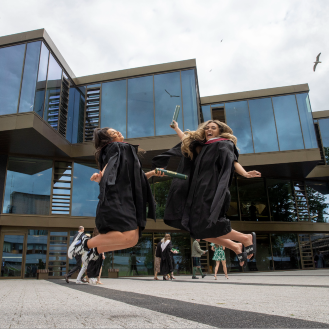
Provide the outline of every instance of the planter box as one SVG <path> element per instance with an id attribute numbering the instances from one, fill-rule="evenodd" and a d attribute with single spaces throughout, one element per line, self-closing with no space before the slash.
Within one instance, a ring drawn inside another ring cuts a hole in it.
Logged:
<path id="1" fill-rule="evenodd" d="M 37 273 L 37 279 L 40 280 L 47 280 L 48 278 L 48 272 L 44 273 Z"/>
<path id="2" fill-rule="evenodd" d="M 108 278 L 118 278 L 119 276 L 119 269 L 108 269 Z"/>

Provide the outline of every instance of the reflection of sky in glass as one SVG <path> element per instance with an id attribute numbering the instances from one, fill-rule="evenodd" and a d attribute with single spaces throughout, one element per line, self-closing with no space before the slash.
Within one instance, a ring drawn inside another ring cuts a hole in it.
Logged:
<path id="1" fill-rule="evenodd" d="M 237 145 L 241 154 L 248 153 L 253 153 L 253 145 L 252 141 L 250 123 L 248 107 L 247 101 L 242 101 L 238 102 L 225 103 L 226 120 L 228 125 L 233 130 L 233 134 L 238 138 Z"/>
<path id="2" fill-rule="evenodd" d="M 18 158 L 9 159 L 9 163 L 7 173 L 5 190 L 5 194 L 3 206 L 3 213 L 7 213 L 10 206 L 10 195 L 14 192 L 26 193 L 34 195 L 45 195 L 50 197 L 51 182 L 52 176 L 52 161 L 48 160 L 35 160 L 36 165 L 41 162 L 43 167 L 49 167 L 49 169 L 38 172 L 32 175 L 15 171 L 11 171 L 11 166 L 15 164 L 16 161 L 20 161 L 24 163 L 24 161 L 30 162 L 34 162 L 34 159 Z"/>
<path id="3" fill-rule="evenodd" d="M 181 71 L 182 87 L 183 104 L 184 116 L 184 130 L 196 130 L 198 123 L 198 114 L 197 103 L 196 88 L 195 73 L 195 69 L 191 70 Z"/>
<path id="4" fill-rule="evenodd" d="M 149 136 L 154 136 L 154 119 L 153 96 L 153 76 L 145 76 L 147 77 L 134 78 L 128 80 L 128 138 L 144 137 Z"/>
<path id="5" fill-rule="evenodd" d="M 48 63 L 49 51 L 46 46 L 42 42 L 39 67 L 38 76 L 35 99 L 34 104 L 34 110 L 38 115 L 42 117 L 43 114 L 44 102 L 45 89 L 46 85 L 47 73 Z"/>
<path id="6" fill-rule="evenodd" d="M 320 119 L 318 120 L 320 128 L 321 135 L 322 141 L 324 147 L 329 147 L 329 118 L 325 118 L 327 119 Z"/>
<path id="7" fill-rule="evenodd" d="M 303 133 L 305 145 L 305 148 L 318 148 L 315 132 L 313 121 L 312 112 L 310 103 L 308 93 L 303 93 L 301 94 L 296 94 L 297 101 L 299 112 Z"/>
<path id="8" fill-rule="evenodd" d="M 19 112 L 24 112 L 33 111 L 36 84 L 38 69 L 39 57 L 40 53 L 41 41 L 29 43 L 27 45 L 24 68 L 23 79 L 21 90 L 20 102 L 19 107 Z"/>
<path id="9" fill-rule="evenodd" d="M 108 127 L 112 128 L 121 132 L 124 137 L 126 137 L 126 90 L 127 80 L 119 80 L 121 81 L 108 82 L 102 84 L 101 110 L 101 127 Z"/>
<path id="10" fill-rule="evenodd" d="M 98 171 L 95 167 L 91 167 L 83 164 L 75 163 L 74 165 L 73 182 L 72 197 L 72 201 L 71 216 L 96 216 L 96 209 L 98 202 L 99 188 L 99 184 L 98 184 L 89 180 L 92 174 Z"/>
<path id="11" fill-rule="evenodd" d="M 181 98 L 180 76 L 180 72 L 171 73 L 156 75 L 154 77 L 155 108 L 156 134 L 157 136 L 162 135 L 176 134 L 174 130 L 169 127 L 171 123 L 175 109 L 176 105 L 180 105 L 181 108 L 179 114 L 177 121 L 180 128 L 183 130 Z M 170 95 L 175 96 L 180 96 L 178 97 L 170 97 Z M 167 94 L 166 89 L 168 92 Z"/>
<path id="12" fill-rule="evenodd" d="M 279 151 L 276 131 L 273 112 L 271 98 L 263 98 L 261 99 L 249 100 L 249 106 L 252 126 L 252 130 L 255 150 L 256 153 L 261 152 L 266 152 Z"/>
<path id="13" fill-rule="evenodd" d="M 295 95 L 289 95 L 285 96 L 272 97 L 274 109 L 280 148 L 281 151 L 288 150 L 303 149 L 304 147 L 298 113 L 296 103 Z"/>
<path id="14" fill-rule="evenodd" d="M 48 77 L 48 81 L 51 80 L 56 80 L 61 79 L 62 71 L 61 67 L 59 66 L 57 62 L 51 54 L 49 60 Z"/>
<path id="15" fill-rule="evenodd" d="M 202 106 L 202 111 L 204 122 L 209 121 L 207 120 L 211 120 L 211 116 L 210 105 L 204 105 L 206 106 Z"/>
<path id="16" fill-rule="evenodd" d="M 0 115 L 15 113 L 17 112 L 17 108 L 19 95 L 24 56 L 25 48 L 25 44 L 20 45 L 2 48 L 0 50 Z"/>

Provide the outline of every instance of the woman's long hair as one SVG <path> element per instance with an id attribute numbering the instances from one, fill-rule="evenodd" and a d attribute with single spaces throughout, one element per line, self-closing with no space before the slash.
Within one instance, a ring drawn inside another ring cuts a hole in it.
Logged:
<path id="1" fill-rule="evenodd" d="M 196 141 L 202 143 L 206 142 L 205 128 L 208 124 L 213 122 L 218 125 L 219 129 L 219 137 L 225 138 L 232 141 L 236 147 L 237 142 L 237 138 L 233 134 L 233 130 L 229 126 L 222 122 L 218 120 L 209 120 L 200 124 L 196 131 L 184 131 L 185 136 L 183 137 L 181 149 L 183 154 L 189 158 L 193 159 L 193 153 L 191 149 L 191 144 Z"/>
<path id="2" fill-rule="evenodd" d="M 94 237 L 100 234 L 97 228 L 95 226 L 92 234 L 92 237 Z"/>
<path id="3" fill-rule="evenodd" d="M 112 138 L 110 136 L 107 131 L 112 128 L 106 127 L 102 128 L 95 128 L 93 134 L 93 136 L 94 146 L 96 150 L 95 153 L 95 158 L 98 165 L 99 165 L 99 159 L 100 153 L 103 147 L 111 142 L 112 142 Z"/>

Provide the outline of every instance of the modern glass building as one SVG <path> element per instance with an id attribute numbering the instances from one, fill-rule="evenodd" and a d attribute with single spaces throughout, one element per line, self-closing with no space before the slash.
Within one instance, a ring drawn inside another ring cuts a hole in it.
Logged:
<path id="1" fill-rule="evenodd" d="M 236 175 L 231 188 L 231 205 L 226 215 L 231 219 L 233 228 L 243 232 L 257 231 L 257 262 L 248 262 L 247 271 L 262 271 L 319 268 L 329 267 L 329 111 L 311 112 L 308 84 L 205 97 L 199 97 L 196 60 L 188 60 L 80 77 L 76 77 L 44 29 L 0 37 L 0 201 L 0 238 L 1 278 L 35 278 L 38 269 L 49 269 L 49 277 L 63 277 L 75 263 L 67 258 L 67 249 L 78 226 L 83 225 L 88 232 L 93 229 L 96 206 L 98 201 L 98 185 L 88 179 L 97 170 L 93 155 L 92 132 L 95 127 L 112 127 L 122 132 L 128 142 L 139 145 L 147 152 L 142 160 L 144 171 L 150 170 L 152 157 L 176 145 L 180 140 L 169 127 L 176 104 L 181 106 L 178 123 L 185 130 L 195 130 L 199 123 L 212 119 L 218 119 L 228 124 L 238 138 L 241 164 L 247 169 L 261 170 L 262 178 L 249 180 Z M 121 276 L 136 275 L 153 275 L 154 247 L 166 232 L 171 232 L 173 243 L 181 252 L 175 256 L 175 266 L 180 275 L 191 273 L 191 240 L 188 233 L 167 227 L 162 220 L 166 201 L 171 182 L 170 178 L 158 178 L 150 180 L 157 206 L 157 221 L 149 220 L 142 237 L 135 248 L 108 253 L 103 272 L 106 277 L 108 269 L 119 268 Z M 234 254 L 226 251 L 229 271 L 242 271 Z M 211 252 L 202 258 L 203 267 L 212 272 Z M 138 273 L 131 271 L 132 251 L 136 256 Z M 176 170 L 178 159 L 169 163 L 169 169 Z M 202 241 L 202 247 L 210 250 L 208 243 Z"/>

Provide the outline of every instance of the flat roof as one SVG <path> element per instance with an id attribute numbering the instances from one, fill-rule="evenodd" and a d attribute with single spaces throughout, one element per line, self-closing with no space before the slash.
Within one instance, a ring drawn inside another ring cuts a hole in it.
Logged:
<path id="1" fill-rule="evenodd" d="M 63 67 L 69 76 L 73 79 L 75 78 L 75 75 L 56 46 L 48 34 L 45 29 L 39 29 L 37 30 L 29 31 L 0 37 L 0 46 L 5 46 L 13 44 L 23 43 L 28 41 L 32 41 L 43 40 L 48 46 L 52 51 L 58 61 Z"/>
<path id="2" fill-rule="evenodd" d="M 230 101 L 234 101 L 253 98 L 257 98 L 269 96 L 289 94 L 303 92 L 309 92 L 309 87 L 307 83 L 303 84 L 288 86 L 264 89 L 248 91 L 233 93 L 218 95 L 201 97 L 201 104 L 204 105 L 208 104 L 221 103 Z"/>
<path id="3" fill-rule="evenodd" d="M 146 66 L 121 70 L 110 72 L 96 74 L 80 77 L 73 79 L 76 84 L 79 85 L 91 84 L 99 82 L 128 78 L 138 76 L 147 75 L 165 72 L 185 69 L 194 68 L 196 67 L 196 59 L 190 59 L 186 60 L 179 61 L 160 64 Z"/>
<path id="4" fill-rule="evenodd" d="M 312 112 L 313 118 L 314 119 L 329 118 L 329 110 L 324 110 L 326 111 L 318 111 Z"/>

